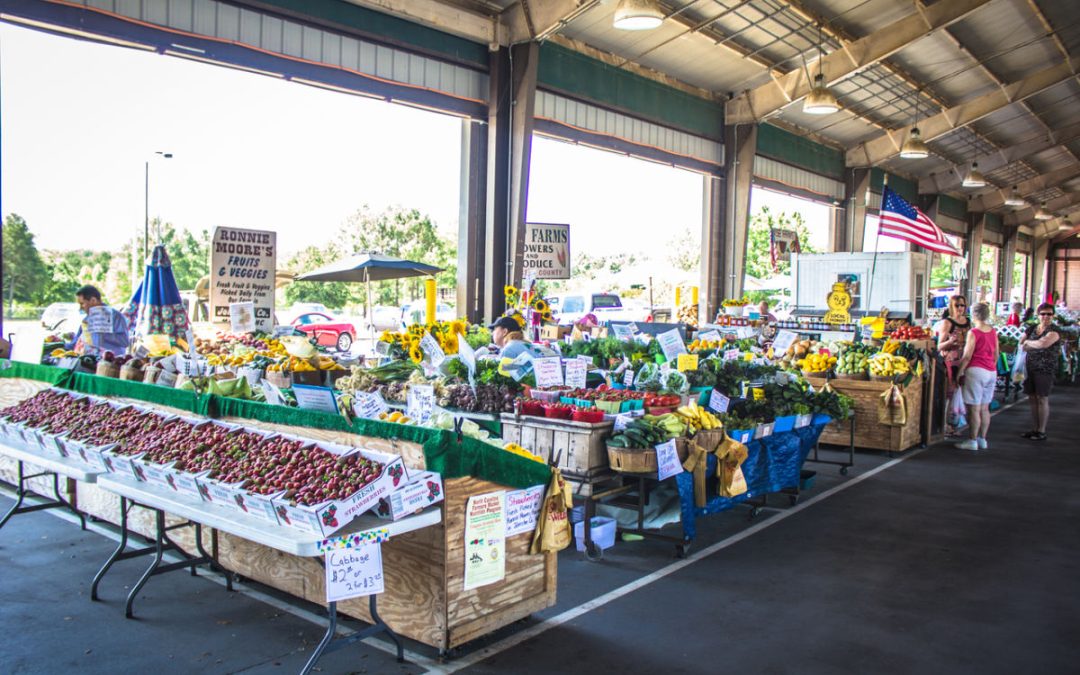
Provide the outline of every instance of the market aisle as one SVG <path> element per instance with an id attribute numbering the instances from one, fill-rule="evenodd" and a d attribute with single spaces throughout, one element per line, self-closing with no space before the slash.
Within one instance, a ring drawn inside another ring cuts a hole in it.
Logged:
<path id="1" fill-rule="evenodd" d="M 323 628 L 238 593 L 227 593 L 223 587 L 180 570 L 152 578 L 135 602 L 136 620 L 124 619 L 124 598 L 149 561 L 140 559 L 118 562 L 105 578 L 99 590 L 103 602 L 89 601 L 90 580 L 116 544 L 107 538 L 44 512 L 16 516 L 0 530 L 0 585 L 0 632 L 5 636 L 0 654 L 0 672 L 9 675 L 52 675 L 69 671 L 82 674 L 151 673 L 162 675 L 177 673 L 297 673 L 324 632 Z M 366 646 L 332 653 L 321 660 L 322 673 L 415 673 L 424 670 L 418 666 L 397 664 L 393 656 Z M 6 510 L 13 501 L 0 496 L 0 509 Z"/>
<path id="2" fill-rule="evenodd" d="M 944 444 L 907 459 L 720 552 L 478 664 L 463 672 L 716 672 L 727 667 L 755 673 L 1074 672 L 1080 650 L 1080 528 L 1080 498 L 1075 491 L 1080 475 L 1074 430 L 1080 425 L 1080 390 L 1060 388 L 1055 393 L 1050 442 L 1032 443 L 1017 436 L 1030 426 L 1026 402 L 994 417 L 991 451 L 976 455 Z"/>

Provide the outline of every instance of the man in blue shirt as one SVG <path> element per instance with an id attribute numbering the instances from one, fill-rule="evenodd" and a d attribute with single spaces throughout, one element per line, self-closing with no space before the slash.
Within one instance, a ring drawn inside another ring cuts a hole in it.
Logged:
<path id="1" fill-rule="evenodd" d="M 75 338 L 68 348 L 82 354 L 99 354 L 109 350 L 117 355 L 125 353 L 129 344 L 128 325 L 121 312 L 104 304 L 100 290 L 93 286 L 85 285 L 76 292 L 76 299 L 81 309 L 86 315 Z"/>

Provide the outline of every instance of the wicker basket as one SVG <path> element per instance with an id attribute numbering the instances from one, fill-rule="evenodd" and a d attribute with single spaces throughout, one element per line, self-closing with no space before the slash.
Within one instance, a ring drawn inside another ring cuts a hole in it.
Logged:
<path id="1" fill-rule="evenodd" d="M 864 381 L 868 379 L 868 373 L 864 372 L 859 373 L 834 373 L 834 377 L 837 379 L 854 380 L 859 380 Z"/>
<path id="2" fill-rule="evenodd" d="M 142 368 L 135 368 L 129 365 L 124 365 L 119 372 L 119 378 L 123 380 L 143 382 L 144 377 L 144 372 Z"/>
<path id="3" fill-rule="evenodd" d="M 893 382 L 895 375 L 882 376 L 884 375 L 876 375 L 870 374 L 869 379 L 870 381 L 879 382 Z"/>
<path id="4" fill-rule="evenodd" d="M 828 371 L 810 371 L 803 369 L 802 373 L 804 377 L 825 378 Z"/>
<path id="5" fill-rule="evenodd" d="M 102 377 L 118 378 L 120 373 L 120 368 L 113 363 L 105 361 L 99 361 L 96 368 L 95 374 Z"/>

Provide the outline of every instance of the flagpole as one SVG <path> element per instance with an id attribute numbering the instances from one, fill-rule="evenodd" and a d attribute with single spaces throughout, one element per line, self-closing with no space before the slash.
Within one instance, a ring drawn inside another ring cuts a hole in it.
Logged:
<path id="1" fill-rule="evenodd" d="M 864 311 L 864 317 L 869 309 L 872 298 L 872 292 L 874 284 L 874 279 L 876 275 L 876 265 L 878 256 L 881 222 L 881 216 L 882 210 L 879 206 L 879 221 L 875 238 L 874 253 L 872 264 L 871 276 Z M 884 173 L 883 180 L 882 205 L 883 207 L 885 196 L 885 190 L 887 187 L 888 174 Z"/>

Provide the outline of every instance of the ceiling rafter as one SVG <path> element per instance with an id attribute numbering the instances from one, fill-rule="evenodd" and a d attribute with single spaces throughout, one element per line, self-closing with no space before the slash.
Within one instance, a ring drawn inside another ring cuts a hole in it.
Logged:
<path id="1" fill-rule="evenodd" d="M 912 13 L 847 45 L 823 57 L 818 64 L 828 83 L 832 84 L 876 63 L 911 44 L 934 30 L 939 30 L 964 17 L 986 4 L 990 0 L 953 0 L 932 5 Z M 728 124 L 757 122 L 808 94 L 812 85 L 801 71 L 788 72 L 778 83 L 768 83 L 737 95 L 726 107 L 726 116 Z"/>
<path id="2" fill-rule="evenodd" d="M 1080 175 L 1080 164 L 1074 164 L 1067 167 L 1053 171 L 1020 182 L 1015 186 L 1020 197 L 1027 197 L 1035 193 L 1058 186 Z M 1012 186 L 975 195 L 968 203 L 968 211 L 986 211 L 1005 207 L 1005 201 L 1011 194 Z"/>
<path id="3" fill-rule="evenodd" d="M 1052 213 L 1060 212 L 1072 209 L 1080 205 L 1080 192 L 1067 193 L 1063 196 L 1046 203 L 1045 209 Z M 1009 226 L 1013 226 L 1030 223 L 1034 218 L 1035 208 L 1029 207 L 1019 209 L 1005 216 L 1003 220 L 1004 224 Z"/>
<path id="4" fill-rule="evenodd" d="M 980 96 L 920 121 L 920 127 L 924 140 L 932 140 L 960 128 L 965 127 L 1007 106 L 1035 95 L 1071 77 L 1080 59 L 1072 60 L 1048 67 L 999 89 Z M 900 133 L 885 132 L 847 151 L 846 160 L 847 166 L 873 166 L 897 154 L 902 141 Z"/>

